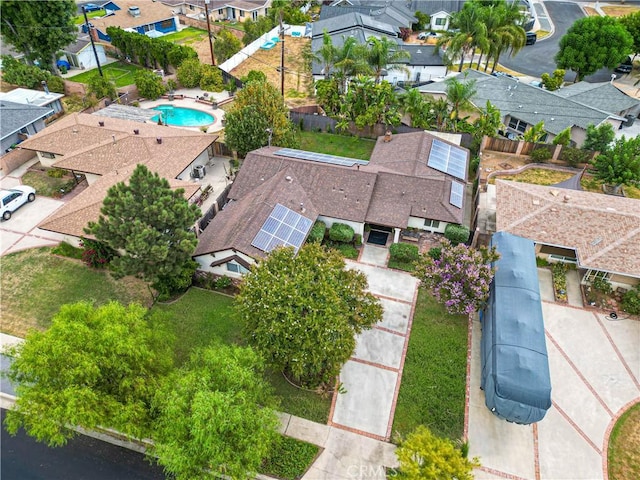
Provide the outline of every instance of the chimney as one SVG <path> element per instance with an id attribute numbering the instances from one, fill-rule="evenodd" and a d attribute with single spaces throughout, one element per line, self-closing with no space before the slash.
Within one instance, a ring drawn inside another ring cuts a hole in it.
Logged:
<path id="1" fill-rule="evenodd" d="M 135 135 L 139 135 L 139 129 L 134 129 L 133 132 Z"/>
<path id="2" fill-rule="evenodd" d="M 384 137 L 384 141 L 385 143 L 389 143 L 391 141 L 392 137 L 392 132 L 389 130 L 388 129 L 385 133 Z"/>
<path id="3" fill-rule="evenodd" d="M 46 95 L 49 95 L 50 92 L 49 91 L 47 83 L 44 79 L 43 81 L 42 79 L 41 84 L 42 85 Z"/>
<path id="4" fill-rule="evenodd" d="M 104 127 L 105 123 L 104 121 L 99 121 L 98 123 L 100 127 Z"/>
<path id="5" fill-rule="evenodd" d="M 158 137 L 156 138 L 157 144 L 162 144 L 162 139 L 161 137 Z"/>

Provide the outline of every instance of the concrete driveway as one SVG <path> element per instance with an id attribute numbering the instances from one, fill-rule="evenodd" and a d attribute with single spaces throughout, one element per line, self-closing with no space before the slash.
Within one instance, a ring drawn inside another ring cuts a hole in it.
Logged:
<path id="1" fill-rule="evenodd" d="M 384 308 L 383 320 L 372 328 L 358 336 L 356 350 L 352 358 L 344 365 L 340 375 L 340 380 L 347 393 L 335 394 L 328 424 L 334 426 L 382 440 L 388 440 L 390 436 L 394 410 L 402 374 L 402 370 L 408 342 L 418 281 L 409 274 L 378 266 L 353 262 L 348 262 L 348 267 L 362 271 L 368 278 L 369 290 L 379 298 Z"/>
<path id="2" fill-rule="evenodd" d="M 606 464 L 606 450 L 611 427 L 620 414 L 631 404 L 640 400 L 640 322 L 633 320 L 612 321 L 602 314 L 576 307 L 562 305 L 543 299 L 543 311 L 552 385 L 552 406 L 543 420 L 534 425 L 520 426 L 498 419 L 485 406 L 483 393 L 480 389 L 480 324 L 476 320 L 473 325 L 469 398 L 468 403 L 468 434 L 471 455 L 480 457 L 482 467 L 476 473 L 476 479 L 580 479 L 589 480 L 605 478 Z M 548 292 L 550 277 L 541 277 L 541 292 Z"/>
<path id="3" fill-rule="evenodd" d="M 17 210 L 9 221 L 0 221 L 0 256 L 24 249 L 58 244 L 62 239 L 62 235 L 40 229 L 36 226 L 63 205 L 63 201 L 37 195 L 34 202 L 26 204 Z M 35 161 L 31 161 L 22 166 L 0 179 L 0 188 L 10 188 L 21 184 L 21 177 Z"/>

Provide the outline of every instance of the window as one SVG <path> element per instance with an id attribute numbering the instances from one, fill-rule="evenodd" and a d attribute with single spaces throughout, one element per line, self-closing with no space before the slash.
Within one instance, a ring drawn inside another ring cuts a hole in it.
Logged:
<path id="1" fill-rule="evenodd" d="M 168 19 L 161 22 L 160 27 L 163 29 L 169 29 L 173 27 L 174 25 L 174 20 L 172 19 Z"/>
<path id="2" fill-rule="evenodd" d="M 610 279 L 612 274 L 608 272 L 601 271 L 595 270 L 587 270 L 589 271 L 585 274 L 584 281 L 588 282 L 592 282 L 594 280 L 598 278 L 599 279 L 608 280 Z"/>
<path id="3" fill-rule="evenodd" d="M 195 6 L 190 4 L 188 6 L 190 10 L 195 10 Z"/>
<path id="4" fill-rule="evenodd" d="M 436 220 L 429 219 L 425 219 L 425 224 L 423 225 L 427 228 L 435 229 L 439 229 L 440 225 L 440 222 Z"/>
<path id="5" fill-rule="evenodd" d="M 218 15 L 224 15 L 224 9 L 218 9 Z"/>
<path id="6" fill-rule="evenodd" d="M 40 152 L 40 155 L 44 158 L 50 159 L 54 159 L 56 158 L 55 155 L 49 152 Z"/>
<path id="7" fill-rule="evenodd" d="M 249 272 L 249 270 L 244 267 L 243 266 L 233 262 L 227 262 L 226 265 L 227 271 L 233 272 L 236 273 L 245 274 Z"/>
<path id="8" fill-rule="evenodd" d="M 258 13 L 257 11 L 253 11 L 252 14 L 252 19 L 253 21 L 257 21 L 258 17 Z"/>
<path id="9" fill-rule="evenodd" d="M 528 126 L 528 124 L 527 123 L 511 117 L 509 121 L 509 128 L 513 129 L 521 133 L 525 132 Z"/>
<path id="10" fill-rule="evenodd" d="M 239 10 L 239 15 L 240 17 L 244 17 L 245 16 L 245 12 L 243 10 Z"/>
<path id="11" fill-rule="evenodd" d="M 436 18 L 435 21 L 435 25 L 438 26 L 445 26 L 446 24 L 447 19 L 445 18 Z"/>

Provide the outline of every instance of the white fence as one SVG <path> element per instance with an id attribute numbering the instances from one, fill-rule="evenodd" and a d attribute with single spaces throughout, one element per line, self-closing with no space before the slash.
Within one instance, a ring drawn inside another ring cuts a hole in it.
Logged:
<path id="1" fill-rule="evenodd" d="M 279 27 L 278 25 L 271 30 L 264 34 L 230 58 L 219 66 L 219 68 L 228 73 L 239 65 L 248 58 L 258 51 L 263 44 L 275 37 L 278 37 Z M 306 26 L 290 25 L 284 24 L 285 35 L 296 37 L 303 37 L 306 30 Z"/>

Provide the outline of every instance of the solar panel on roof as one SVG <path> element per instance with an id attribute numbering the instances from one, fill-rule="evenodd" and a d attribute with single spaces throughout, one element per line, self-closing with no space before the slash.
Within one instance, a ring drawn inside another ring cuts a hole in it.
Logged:
<path id="1" fill-rule="evenodd" d="M 451 185 L 450 200 L 450 204 L 458 208 L 462 208 L 463 200 L 464 185 L 456 181 L 452 181 Z"/>
<path id="2" fill-rule="evenodd" d="M 267 253 L 279 246 L 293 247 L 296 253 L 304 241 L 313 223 L 311 219 L 307 218 L 280 204 L 276 204 L 268 217 L 263 224 L 260 230 L 253 239 L 251 245 Z"/>
<path id="3" fill-rule="evenodd" d="M 350 167 L 354 165 L 366 165 L 370 162 L 367 161 L 350 158 L 319 153 L 287 148 L 283 148 L 275 152 L 276 155 L 299 159 L 312 161 L 329 164 L 344 166 Z"/>
<path id="4" fill-rule="evenodd" d="M 465 150 L 446 143 L 439 140 L 433 139 L 431 148 L 427 164 L 430 167 L 458 178 L 464 180 L 466 176 L 467 166 L 467 156 Z"/>

